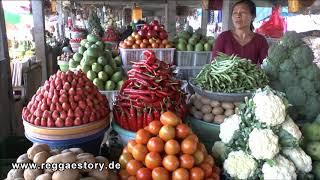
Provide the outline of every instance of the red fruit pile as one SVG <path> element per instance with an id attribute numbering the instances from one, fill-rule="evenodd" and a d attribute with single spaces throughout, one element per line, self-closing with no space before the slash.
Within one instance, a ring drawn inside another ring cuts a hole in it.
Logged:
<path id="1" fill-rule="evenodd" d="M 71 39 L 70 42 L 71 43 L 80 43 L 82 39 L 80 38 L 73 38 L 75 39 Z"/>
<path id="2" fill-rule="evenodd" d="M 101 39 L 105 42 L 117 42 L 119 40 L 119 36 L 118 34 L 113 28 L 109 27 L 106 31 L 103 38 Z"/>
<path id="3" fill-rule="evenodd" d="M 73 71 L 63 72 L 59 71 L 54 75 L 53 75 L 45 82 L 43 86 L 39 88 L 26 107 L 23 108 L 22 115 L 23 119 L 32 124 L 37 126 L 52 127 L 65 127 L 76 126 L 99 120 L 104 120 L 109 115 L 110 111 L 107 98 L 99 92 L 95 85 L 88 79 L 84 73 L 80 72 L 71 72 Z"/>

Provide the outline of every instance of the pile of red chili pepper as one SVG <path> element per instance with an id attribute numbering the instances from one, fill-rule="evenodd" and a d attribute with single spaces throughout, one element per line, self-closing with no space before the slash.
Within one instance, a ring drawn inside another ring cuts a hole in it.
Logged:
<path id="1" fill-rule="evenodd" d="M 145 59 L 133 63 L 132 69 L 128 71 L 128 80 L 123 85 L 118 96 L 117 97 L 113 107 L 114 118 L 119 125 L 123 128 L 135 132 L 147 126 L 152 120 L 160 120 L 160 115 L 166 111 L 171 111 L 177 113 L 182 119 L 186 114 L 186 94 L 181 89 L 181 81 L 173 79 L 173 75 L 169 65 L 162 61 L 157 60 L 154 52 L 149 50 L 144 52 Z"/>

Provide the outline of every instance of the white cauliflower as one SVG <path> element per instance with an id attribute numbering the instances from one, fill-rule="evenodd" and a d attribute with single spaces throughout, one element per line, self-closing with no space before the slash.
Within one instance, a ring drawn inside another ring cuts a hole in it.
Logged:
<path id="1" fill-rule="evenodd" d="M 241 122 L 241 119 L 239 115 L 235 114 L 231 116 L 227 118 L 226 117 L 224 121 L 221 125 L 220 123 L 220 132 L 219 136 L 222 142 L 224 143 L 228 143 L 233 137 L 234 133 L 238 130 L 239 130 L 239 126 Z"/>
<path id="2" fill-rule="evenodd" d="M 307 173 L 311 171 L 312 169 L 312 161 L 311 157 L 306 154 L 300 147 L 296 148 L 286 148 L 282 150 L 283 154 L 295 164 L 296 168 L 300 171 Z"/>
<path id="3" fill-rule="evenodd" d="M 272 93 L 267 94 L 263 93 L 257 93 L 253 98 L 253 99 L 255 106 L 255 115 L 260 122 L 263 122 L 270 126 L 273 126 L 278 125 L 284 122 L 286 117 L 286 107 L 281 98 L 277 96 Z"/>
<path id="4" fill-rule="evenodd" d="M 275 158 L 276 164 L 272 165 L 271 165 L 267 162 L 264 163 L 262 167 L 262 169 L 263 175 L 265 180 L 293 180 L 297 179 L 297 175 L 295 171 L 296 171 L 294 164 L 283 156 L 280 155 Z"/>
<path id="5" fill-rule="evenodd" d="M 224 168 L 231 177 L 241 179 L 246 179 L 252 176 L 254 173 L 257 167 L 257 164 L 253 157 L 244 152 L 245 151 L 239 150 L 241 151 L 234 151 L 229 153 L 228 157 L 224 162 Z"/>
<path id="6" fill-rule="evenodd" d="M 251 149 L 251 154 L 257 159 L 273 159 L 275 155 L 279 153 L 279 151 L 278 136 L 270 129 L 260 129 L 254 128 L 252 132 L 249 135 L 249 140 L 248 140 L 250 151 Z"/>
<path id="7" fill-rule="evenodd" d="M 287 116 L 286 121 L 281 125 L 283 129 L 293 136 L 295 138 L 298 140 L 300 140 L 302 136 L 302 134 L 299 128 L 291 118 L 290 116 Z"/>

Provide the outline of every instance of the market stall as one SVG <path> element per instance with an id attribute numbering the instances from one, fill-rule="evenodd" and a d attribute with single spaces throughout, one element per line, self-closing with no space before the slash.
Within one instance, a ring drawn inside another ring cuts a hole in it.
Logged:
<path id="1" fill-rule="evenodd" d="M 50 39 L 58 56 L 52 55 L 52 59 L 59 67 L 59 71 L 52 70 L 48 77 L 36 75 L 34 71 L 40 72 L 50 64 L 48 58 L 41 64 L 27 64 L 25 68 L 34 72 L 25 77 L 42 85 L 25 84 L 34 90 L 22 110 L 17 121 L 24 132 L 24 137 L 19 141 L 24 148 L 18 148 L 6 141 L 4 146 L 0 148 L 0 178 L 15 179 L 113 179 L 290 179 L 319 179 L 320 103 L 320 70 L 316 64 L 318 56 L 316 41 L 299 33 L 281 31 L 281 37 L 269 37 L 270 47 L 261 66 L 248 59 L 239 56 L 220 53 L 213 58 L 212 51 L 216 38 L 206 36 L 205 31 L 187 26 L 173 38 L 171 24 L 173 20 L 168 17 L 172 13 L 170 5 L 183 5 L 182 1 L 159 1 L 159 6 L 164 8 L 167 16 L 163 18 L 150 18 L 159 14 L 147 14 L 147 19 L 142 15 L 144 7 L 155 6 L 151 2 L 135 4 L 129 8 L 132 14 L 126 14 L 127 2 L 105 4 L 97 1 L 89 2 L 59 2 L 60 21 L 65 37 L 60 39 Z M 102 168 L 52 169 L 16 169 L 10 165 L 15 162 L 39 165 L 46 163 L 100 164 Z M 12 42 L 16 57 L 34 55 L 33 46 L 28 42 Z M 122 19 L 127 15 L 132 16 L 131 30 L 121 31 L 124 25 Z M 9 87 L 27 80 L 13 78 Z M 40 57 L 48 57 L 47 49 L 39 49 Z M 21 73 L 17 64 L 12 69 L 13 74 Z M 19 149 L 16 154 L 9 154 L 9 147 Z M 36 47 L 44 40 L 42 36 L 36 38 Z M 262 34 L 268 37 L 267 27 Z M 36 7 L 41 5 L 40 1 L 31 6 Z M 35 28 L 39 30 L 44 29 L 41 24 Z M 271 19 L 263 24 L 271 25 Z M 185 1 L 191 4 L 200 2 Z"/>

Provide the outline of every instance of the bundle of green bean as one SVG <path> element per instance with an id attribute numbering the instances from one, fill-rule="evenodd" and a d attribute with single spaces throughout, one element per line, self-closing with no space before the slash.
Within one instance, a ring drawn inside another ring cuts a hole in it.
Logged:
<path id="1" fill-rule="evenodd" d="M 214 92 L 237 93 L 249 92 L 250 91 L 267 85 L 269 81 L 265 73 L 247 60 L 240 58 L 236 56 L 229 56 L 225 54 L 221 53 L 216 57 L 215 61 L 210 64 L 205 65 L 198 75 L 194 79 L 194 84 L 206 90 L 209 90 Z"/>

